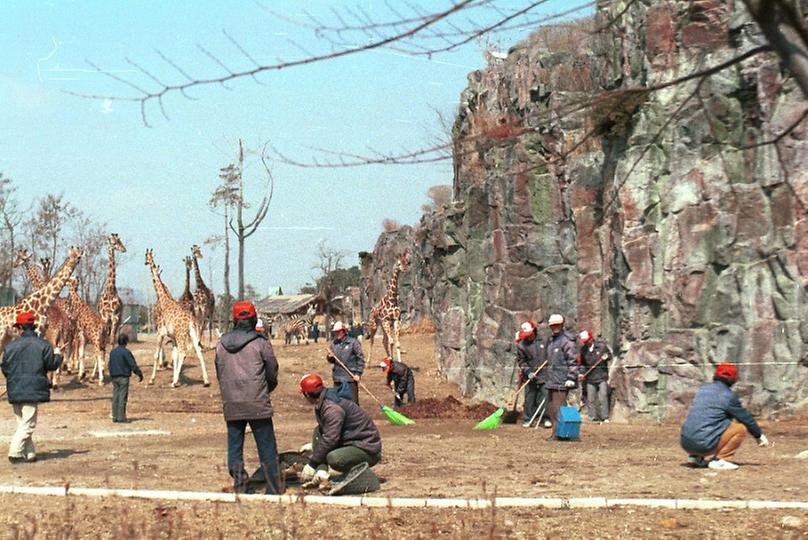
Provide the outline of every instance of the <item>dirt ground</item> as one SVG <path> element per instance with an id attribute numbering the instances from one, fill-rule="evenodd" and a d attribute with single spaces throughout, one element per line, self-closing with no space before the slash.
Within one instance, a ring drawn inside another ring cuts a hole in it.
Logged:
<path id="1" fill-rule="evenodd" d="M 580 442 L 547 442 L 548 431 L 505 424 L 495 431 L 471 431 L 474 424 L 485 417 L 428 418 L 420 404 L 415 426 L 391 426 L 368 396 L 360 392 L 360 403 L 370 411 L 382 432 L 384 460 L 374 469 L 384 480 L 379 496 L 460 497 L 492 496 L 645 497 L 678 498 L 807 500 L 808 460 L 794 457 L 808 448 L 808 420 L 806 416 L 760 422 L 774 446 L 760 449 L 749 439 L 736 456 L 742 468 L 732 472 L 688 469 L 678 445 L 678 424 L 582 424 Z M 495 537 L 721 537 L 808 538 L 808 511 L 672 511 L 637 509 L 579 510 L 520 510 L 352 509 L 266 506 L 254 503 L 230 504 L 43 498 L 7 495 L 0 497 L 2 508 L 21 508 L 0 516 L 0 536 L 24 536 L 36 528 L 36 537 L 117 536 L 125 535 L 157 537 L 192 536 L 355 536 L 359 529 L 371 537 L 429 537 L 440 534 L 458 538 L 491 534 Z M 185 364 L 183 386 L 170 389 L 170 371 L 159 371 L 156 386 L 132 383 L 129 399 L 130 424 L 113 424 L 109 418 L 111 386 L 83 385 L 74 381 L 55 392 L 52 402 L 41 407 L 35 440 L 40 461 L 16 466 L 0 461 L 0 484 L 53 485 L 219 491 L 231 485 L 225 466 L 226 438 L 211 351 L 205 354 L 213 385 L 205 389 L 196 359 Z M 297 392 L 297 382 L 303 374 L 314 371 L 328 378 L 330 365 L 325 362 L 323 342 L 306 345 L 274 345 L 281 366 L 280 385 L 272 395 L 279 451 L 295 450 L 309 438 L 314 422 L 312 410 Z M 481 411 L 491 409 L 489 404 L 471 404 L 438 376 L 431 335 L 403 335 L 404 361 L 415 369 L 418 400 L 433 399 L 445 404 L 448 395 Z M 377 396 L 392 405 L 392 396 L 379 369 L 370 367 L 363 380 Z M 7 444 L 15 426 L 9 404 L 0 403 L 0 444 Z M 151 368 L 153 342 L 147 341 L 131 346 L 144 372 Z M 247 465 L 258 466 L 254 445 L 250 439 L 244 448 Z M 795 529 L 784 528 L 780 521 L 786 516 L 798 517 L 802 524 Z"/>

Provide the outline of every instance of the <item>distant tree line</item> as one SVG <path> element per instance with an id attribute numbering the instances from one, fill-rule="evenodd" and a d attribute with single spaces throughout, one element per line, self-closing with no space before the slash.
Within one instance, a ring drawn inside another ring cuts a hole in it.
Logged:
<path id="1" fill-rule="evenodd" d="M 61 194 L 48 194 L 27 202 L 19 200 L 18 189 L 12 179 L 0 173 L 0 284 L 6 287 L 14 287 L 19 294 L 27 294 L 31 289 L 30 283 L 22 270 L 14 268 L 17 250 L 24 248 L 31 252 L 36 263 L 45 257 L 51 261 L 51 268 L 57 268 L 65 258 L 67 249 L 71 244 L 84 249 L 84 254 L 73 275 L 79 279 L 79 292 L 89 302 L 95 305 L 104 285 L 107 261 L 106 252 L 107 224 L 99 221 L 72 204 Z"/>

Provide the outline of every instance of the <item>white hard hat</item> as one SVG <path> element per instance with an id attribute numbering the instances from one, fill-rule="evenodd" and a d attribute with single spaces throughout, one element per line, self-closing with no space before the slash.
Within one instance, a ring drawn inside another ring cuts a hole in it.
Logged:
<path id="1" fill-rule="evenodd" d="M 338 321 L 334 323 L 332 327 L 332 331 L 336 332 L 341 330 L 343 331 L 347 331 L 347 327 L 342 321 Z"/>
<path id="2" fill-rule="evenodd" d="M 564 323 L 564 319 L 562 315 L 558 314 L 553 314 L 549 317 L 548 324 L 549 325 L 561 325 Z"/>

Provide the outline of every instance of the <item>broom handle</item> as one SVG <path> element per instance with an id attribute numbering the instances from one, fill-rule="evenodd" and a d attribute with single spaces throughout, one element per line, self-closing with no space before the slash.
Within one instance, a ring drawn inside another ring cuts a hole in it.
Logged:
<path id="1" fill-rule="evenodd" d="M 592 370 L 596 367 L 604 360 L 608 358 L 608 354 L 603 356 L 600 359 L 586 371 L 584 375 L 584 378 L 586 378 Z"/>
<path id="2" fill-rule="evenodd" d="M 546 366 L 547 362 L 546 360 L 542 365 L 537 368 L 537 370 L 532 373 L 527 379 L 513 394 L 506 404 L 507 405 L 511 404 L 512 400 L 517 399 L 520 392 L 534 379 L 531 377 L 534 377 Z"/>
<path id="3" fill-rule="evenodd" d="M 361 381 L 357 381 L 358 385 L 374 400 L 380 405 L 384 405 L 382 403 Z M 348 374 L 353 374 L 329 348 L 327 351 L 328 355 L 334 359 Z"/>

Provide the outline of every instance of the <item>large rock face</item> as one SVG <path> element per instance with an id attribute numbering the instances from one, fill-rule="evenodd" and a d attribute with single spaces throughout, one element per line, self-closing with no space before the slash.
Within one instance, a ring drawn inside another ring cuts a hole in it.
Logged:
<path id="1" fill-rule="evenodd" d="M 761 54 L 707 77 L 649 92 L 624 90 L 648 89 L 738 56 L 761 39 L 737 0 L 635 2 L 612 25 L 607 22 L 627 4 L 611 1 L 594 23 L 609 28 L 593 38 L 548 52 L 539 33 L 509 53 L 507 59 L 471 75 L 454 128 L 455 150 L 454 203 L 424 216 L 419 225 L 381 236 L 373 253 L 364 258 L 365 285 L 374 299 L 381 295 L 397 252 L 412 250 L 412 268 L 401 278 L 399 298 L 407 318 L 433 317 L 437 328 L 436 344 L 443 373 L 470 395 L 501 400 L 515 384 L 513 336 L 522 319 L 545 320 L 552 311 L 564 314 L 571 329 L 589 328 L 606 339 L 619 358 L 611 377 L 618 414 L 632 412 L 661 417 L 680 412 L 719 361 L 733 361 L 741 368 L 737 389 L 755 413 L 802 405 L 808 400 L 808 219 L 808 130 L 803 124 L 775 145 L 755 145 L 774 138 L 800 117 L 807 103 L 772 54 Z"/>

